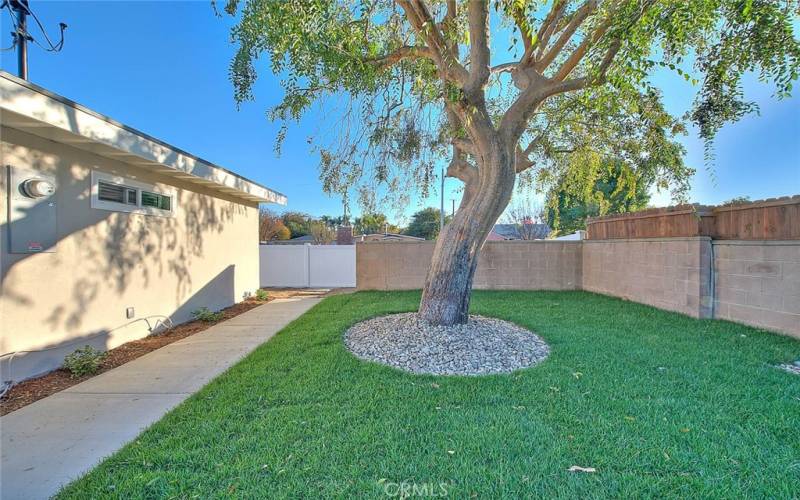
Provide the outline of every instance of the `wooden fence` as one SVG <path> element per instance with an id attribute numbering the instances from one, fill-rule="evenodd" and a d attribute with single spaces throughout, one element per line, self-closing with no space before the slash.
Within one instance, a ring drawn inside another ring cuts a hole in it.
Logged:
<path id="1" fill-rule="evenodd" d="M 616 214 L 588 219 L 587 224 L 587 239 L 596 240 L 706 236 L 716 239 L 739 240 L 800 240 L 800 194 L 795 196 L 764 200 L 747 203 L 717 206 L 685 205 L 647 210 L 628 214 Z"/>

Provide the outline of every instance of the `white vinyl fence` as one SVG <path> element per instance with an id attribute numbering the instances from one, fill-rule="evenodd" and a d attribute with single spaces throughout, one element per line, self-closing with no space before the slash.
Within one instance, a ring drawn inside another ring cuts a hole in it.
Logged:
<path id="1" fill-rule="evenodd" d="M 292 287 L 301 288 L 306 287 L 319 288 L 356 287 L 356 254 L 355 245 L 306 245 L 260 245 L 260 286 L 265 287 Z"/>

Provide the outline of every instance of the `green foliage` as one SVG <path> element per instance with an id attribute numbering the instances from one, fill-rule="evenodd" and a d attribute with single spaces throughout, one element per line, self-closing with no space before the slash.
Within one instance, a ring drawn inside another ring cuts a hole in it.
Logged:
<path id="1" fill-rule="evenodd" d="M 421 238 L 428 240 L 434 240 L 438 236 L 440 229 L 440 210 L 429 207 L 418 211 L 412 215 L 411 221 L 405 230 L 404 234 Z M 445 216 L 445 223 L 449 222 L 450 216 Z"/>
<path id="2" fill-rule="evenodd" d="M 387 216 L 381 213 L 367 213 L 354 219 L 354 233 L 360 235 L 388 232 L 395 233 L 399 232 L 399 228 L 396 226 L 388 222 Z"/>
<path id="3" fill-rule="evenodd" d="M 798 340 L 727 321 L 699 320 L 632 302 L 584 292 L 478 291 L 470 302 L 473 313 L 507 320 L 536 332 L 552 347 L 548 359 L 535 367 L 505 375 L 477 377 L 420 376 L 357 359 L 343 345 L 343 331 L 359 321 L 386 314 L 417 310 L 420 292 L 360 292 L 326 298 L 106 460 L 57 494 L 57 499 L 118 498 L 386 498 L 385 483 L 447 483 L 449 498 L 795 498 L 798 486 L 797 463 L 800 444 L 799 377 L 769 366 L 799 358 Z M 594 474 L 567 472 L 571 465 L 597 468 Z"/>
<path id="4" fill-rule="evenodd" d="M 410 24 L 403 9 L 391 0 L 311 0 L 295 2 L 260 0 L 231 0 L 225 10 L 238 19 L 231 36 L 238 49 L 229 69 L 237 103 L 252 98 L 260 60 L 267 60 L 285 92 L 282 101 L 270 111 L 270 118 L 283 123 L 276 147 L 286 137 L 286 124 L 298 120 L 309 109 L 318 105 L 331 120 L 309 139 L 313 149 L 320 155 L 320 177 L 326 193 L 345 195 L 355 187 L 360 205 L 371 211 L 387 201 L 399 206 L 416 190 L 425 196 L 435 179 L 434 167 L 451 157 L 450 139 L 464 136 L 464 130 L 446 121 L 445 106 L 466 100 L 464 89 L 444 74 L 457 65 L 469 70 L 470 38 L 465 11 L 469 3 L 458 1 L 459 15 L 446 19 L 446 1 L 427 0 L 432 19 L 419 33 Z M 521 148 L 535 141 L 530 157 L 537 170 L 534 180 L 554 182 L 562 176 L 553 152 L 572 128 L 552 119 L 560 115 L 579 117 L 607 113 L 611 119 L 587 120 L 579 136 L 602 148 L 615 147 L 634 135 L 625 130 L 649 108 L 658 108 L 663 118 L 647 123 L 648 136 L 640 138 L 642 151 L 654 151 L 647 167 L 660 184 L 677 183 L 676 191 L 683 191 L 692 171 L 682 165 L 680 148 L 665 148 L 682 124 L 662 110 L 660 93 L 653 88 L 651 77 L 658 71 L 672 71 L 697 88 L 695 103 L 686 117 L 696 125 L 711 157 L 711 142 L 720 127 L 757 109 L 742 93 L 741 80 L 745 73 L 755 73 L 761 81 L 774 84 L 777 98 L 789 96 L 800 67 L 800 47 L 795 32 L 798 18 L 796 0 L 640 0 L 619 2 L 600 2 L 541 74 L 550 79 L 578 46 L 603 28 L 602 35 L 591 43 L 569 77 L 593 82 L 588 88 L 549 98 L 542 106 L 549 119 L 541 119 L 538 109 L 520 137 Z M 549 51 L 584 2 L 580 0 L 549 1 L 497 0 L 491 2 L 491 59 L 494 64 L 518 62 L 527 42 L 535 52 Z M 520 93 L 506 71 L 493 74 L 477 102 L 485 101 L 496 127 Z M 444 69 L 428 57 L 396 57 L 399 47 L 421 47 L 434 31 L 450 49 Z M 563 8 L 563 20 L 549 39 L 543 39 L 542 23 L 555 4 Z M 582 146 L 570 162 L 579 165 L 590 151 Z M 606 58 L 612 48 L 618 49 L 606 67 Z M 608 132 L 603 128 L 609 121 L 618 124 Z M 288 224 L 293 236 L 302 234 Z M 660 146 L 651 150 L 649 140 Z"/>
<path id="5" fill-rule="evenodd" d="M 660 92 L 653 90 L 643 93 L 636 91 L 619 92 L 606 87 L 592 89 L 588 94 L 579 96 L 565 95 L 554 98 L 542 105 L 533 120 L 537 127 L 549 132 L 530 137 L 530 147 L 538 160 L 537 168 L 526 171 L 520 177 L 521 185 L 533 185 L 541 192 L 552 190 L 556 184 L 564 184 L 566 178 L 573 191 L 583 190 L 581 197 L 588 198 L 600 173 L 607 169 L 609 159 L 623 163 L 626 169 L 649 186 L 664 190 L 670 190 L 674 199 L 682 201 L 689 187 L 689 180 L 696 170 L 685 165 L 682 159 L 686 151 L 676 138 L 687 132 L 682 121 L 671 116 L 663 109 Z"/>
<path id="6" fill-rule="evenodd" d="M 569 234 L 582 229 L 586 229 L 586 218 L 608 214 L 629 212 L 646 208 L 650 198 L 649 193 L 650 183 L 639 174 L 633 171 L 621 160 L 603 160 L 593 174 L 593 183 L 587 186 L 587 177 L 576 179 L 567 174 L 547 193 L 547 224 L 560 235 Z"/>
<path id="7" fill-rule="evenodd" d="M 286 226 L 281 223 L 277 230 L 273 239 L 281 241 L 289 240 L 291 237 L 291 232 Z"/>
<path id="8" fill-rule="evenodd" d="M 720 203 L 720 206 L 746 204 L 751 202 L 750 197 L 748 196 L 738 196 Z"/>
<path id="9" fill-rule="evenodd" d="M 255 295 L 256 300 L 261 301 L 268 301 L 270 297 L 269 292 L 264 289 L 260 288 L 256 290 Z"/>
<path id="10" fill-rule="evenodd" d="M 70 372 L 73 377 L 80 377 L 97 373 L 103 361 L 108 354 L 89 345 L 85 346 L 77 349 L 65 357 L 63 367 Z"/>
<path id="11" fill-rule="evenodd" d="M 289 231 L 290 235 L 290 239 L 310 234 L 310 226 L 312 219 L 309 215 L 299 212 L 287 212 L 282 215 L 282 222 Z"/>
<path id="12" fill-rule="evenodd" d="M 210 322 L 208 323 L 217 322 L 222 320 L 224 315 L 221 311 L 215 312 L 206 307 L 202 307 L 191 312 L 195 319 L 203 322 Z"/>

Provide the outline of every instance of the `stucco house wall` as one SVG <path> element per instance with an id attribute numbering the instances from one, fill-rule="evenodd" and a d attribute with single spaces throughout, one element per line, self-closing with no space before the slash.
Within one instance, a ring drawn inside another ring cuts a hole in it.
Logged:
<path id="1" fill-rule="evenodd" d="M 86 344 L 106 349 L 144 336 L 167 321 L 180 322 L 191 318 L 191 311 L 204 305 L 214 310 L 231 305 L 259 287 L 258 222 L 257 203 L 131 165 L 7 127 L 2 127 L 0 197 L 0 270 L 2 281 L 0 285 L 0 354 L 10 354 L 1 358 L 2 380 L 20 380 L 57 368 L 66 354 Z M 56 176 L 57 244 L 53 253 L 9 254 L 7 164 Z M 174 217 L 93 209 L 90 202 L 92 171 L 110 173 L 172 191 L 175 195 Z M 135 308 L 132 319 L 125 315 L 128 307 Z"/>

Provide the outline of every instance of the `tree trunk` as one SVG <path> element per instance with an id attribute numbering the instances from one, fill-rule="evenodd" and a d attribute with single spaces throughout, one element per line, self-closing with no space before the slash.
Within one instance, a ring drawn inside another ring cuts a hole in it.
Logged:
<path id="1" fill-rule="evenodd" d="M 503 143 L 493 130 L 487 139 L 476 144 L 478 151 L 476 157 L 479 168 L 473 185 L 467 182 L 461 204 L 453 219 L 438 237 L 423 291 L 419 311 L 420 317 L 431 324 L 448 326 L 467 322 L 472 285 L 480 250 L 487 236 L 510 200 L 514 185 L 515 177 L 513 147 Z"/>

